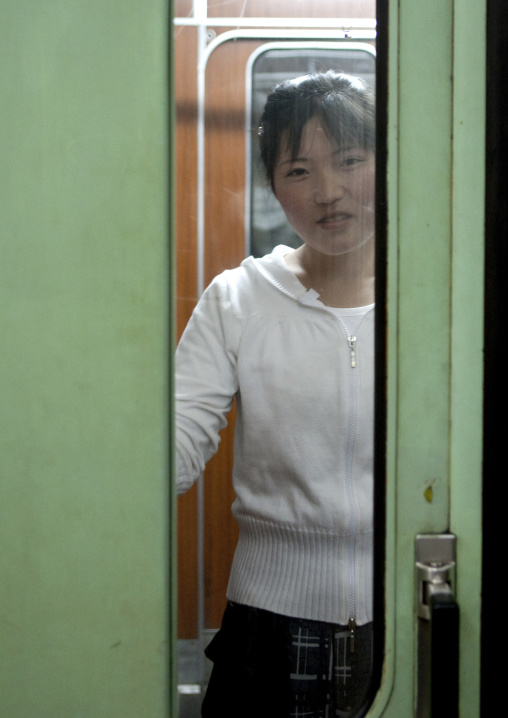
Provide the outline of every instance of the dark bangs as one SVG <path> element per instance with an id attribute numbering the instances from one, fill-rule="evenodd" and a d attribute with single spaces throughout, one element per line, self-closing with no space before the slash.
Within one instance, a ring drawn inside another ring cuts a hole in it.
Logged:
<path id="1" fill-rule="evenodd" d="M 339 147 L 358 147 L 375 152 L 375 102 L 374 93 L 361 79 L 333 71 L 318 73 L 287 81 L 276 87 L 268 97 L 260 123 L 259 132 L 261 157 L 268 178 L 273 187 L 274 168 L 281 149 L 281 144 L 285 138 L 291 158 L 295 159 L 298 155 L 304 126 L 312 117 L 318 117 L 322 122 L 329 139 Z"/>

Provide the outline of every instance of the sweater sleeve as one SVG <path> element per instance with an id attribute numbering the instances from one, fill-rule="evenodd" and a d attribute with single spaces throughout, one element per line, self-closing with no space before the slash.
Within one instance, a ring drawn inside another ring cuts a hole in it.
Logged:
<path id="1" fill-rule="evenodd" d="M 219 432 L 227 423 L 226 417 L 231 408 L 234 396 L 238 388 L 237 367 L 237 349 L 239 338 L 239 321 L 233 309 L 225 273 L 216 278 L 203 294 L 190 319 L 177 348 L 175 359 L 175 402 L 177 457 L 177 493 L 181 494 L 188 490 L 203 471 L 207 462 L 217 450 L 220 441 Z"/>

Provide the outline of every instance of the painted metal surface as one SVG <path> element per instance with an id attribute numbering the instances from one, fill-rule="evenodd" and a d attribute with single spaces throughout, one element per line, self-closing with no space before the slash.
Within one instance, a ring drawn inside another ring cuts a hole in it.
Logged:
<path id="1" fill-rule="evenodd" d="M 403 0 L 390 4 L 388 189 L 389 193 L 388 304 L 388 386 L 387 629 L 386 678 L 370 716 L 414 715 L 415 625 L 413 578 L 413 543 L 416 532 L 453 531 L 457 536 L 457 595 L 461 613 L 461 640 L 468 650 L 461 652 L 460 679 L 460 716 L 479 716 L 479 619 L 481 528 L 481 424 L 483 275 L 484 90 L 485 74 L 484 3 L 434 1 L 423 4 Z"/>
<path id="2" fill-rule="evenodd" d="M 110 0 L 100 3 L 19 0 L 0 4 L 0 44 L 2 48 L 0 143 L 2 154 L 2 233 L 0 268 L 2 359 L 0 378 L 0 604 L 1 610 L 0 715 L 11 718 L 49 717 L 115 718 L 168 716 L 168 410 L 167 11 L 165 0 Z"/>

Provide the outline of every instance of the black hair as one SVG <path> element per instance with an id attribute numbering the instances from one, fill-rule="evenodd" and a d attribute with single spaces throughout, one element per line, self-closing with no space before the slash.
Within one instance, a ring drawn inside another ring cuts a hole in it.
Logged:
<path id="1" fill-rule="evenodd" d="M 349 147 L 358 146 L 371 151 L 375 151 L 375 97 L 370 87 L 360 78 L 332 70 L 314 73 L 286 81 L 276 86 L 268 96 L 259 125 L 260 152 L 267 178 L 273 188 L 275 165 L 281 149 L 281 143 L 284 137 L 294 160 L 298 155 L 303 129 L 308 120 L 315 116 L 319 117 L 329 138 L 336 143 L 338 147 Z"/>

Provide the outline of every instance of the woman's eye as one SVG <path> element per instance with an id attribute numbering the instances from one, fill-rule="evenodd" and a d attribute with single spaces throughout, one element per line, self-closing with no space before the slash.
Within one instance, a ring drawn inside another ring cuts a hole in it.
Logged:
<path id="1" fill-rule="evenodd" d="M 362 157 L 356 156 L 348 156 L 343 159 L 341 163 L 342 166 L 348 168 L 348 167 L 352 167 L 364 161 Z"/>
<path id="2" fill-rule="evenodd" d="M 296 177 L 304 175 L 308 171 L 304 170 L 306 169 L 301 167 L 299 168 L 294 168 L 288 172 L 287 176 L 290 177 Z"/>

